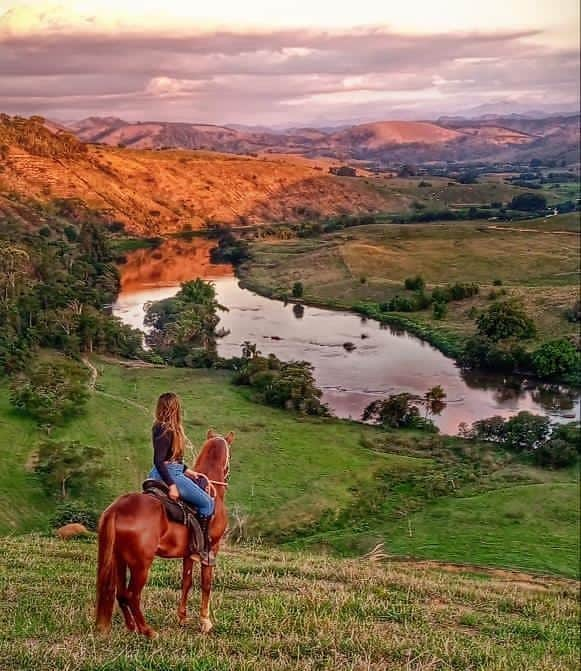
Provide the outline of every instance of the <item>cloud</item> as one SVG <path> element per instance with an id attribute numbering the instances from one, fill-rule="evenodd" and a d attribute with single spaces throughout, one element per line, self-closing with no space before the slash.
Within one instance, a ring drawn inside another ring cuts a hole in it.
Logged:
<path id="1" fill-rule="evenodd" d="M 0 110 L 20 114 L 38 113 L 62 119 L 98 114 L 115 114 L 131 120 L 170 120 L 223 123 L 288 123 L 331 122 L 348 118 L 367 119 L 409 115 L 426 118 L 442 112 L 458 110 L 502 97 L 533 104 L 543 101 L 571 103 L 579 99 L 579 55 L 572 49 L 554 49 L 534 43 L 537 31 L 408 35 L 371 27 L 344 32 L 301 30 L 190 32 L 186 34 L 67 32 L 55 18 L 52 32 L 32 35 L 19 33 L 5 17 L 0 16 Z"/>

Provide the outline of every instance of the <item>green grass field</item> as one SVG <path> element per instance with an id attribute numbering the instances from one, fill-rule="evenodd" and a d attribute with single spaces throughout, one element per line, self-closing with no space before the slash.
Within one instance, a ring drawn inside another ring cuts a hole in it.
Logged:
<path id="1" fill-rule="evenodd" d="M 455 282 L 476 282 L 481 286 L 480 296 L 467 300 L 450 303 L 448 313 L 442 321 L 434 320 L 430 310 L 405 314 L 408 318 L 436 329 L 464 337 L 474 333 L 475 325 L 468 313 L 472 307 L 483 310 L 489 303 L 489 295 L 495 280 L 500 280 L 510 296 L 521 298 L 538 327 L 540 341 L 549 337 L 577 335 L 577 327 L 565 319 L 564 312 L 578 300 L 579 261 L 579 214 L 570 214 L 508 225 L 486 221 L 396 225 L 380 224 L 352 228 L 319 238 L 274 242 L 257 242 L 252 245 L 253 259 L 242 271 L 244 283 L 262 292 L 290 292 L 294 281 L 301 281 L 305 288 L 305 301 L 347 308 L 360 301 L 384 302 L 397 294 L 405 294 L 403 283 L 406 277 L 422 275 L 429 288 Z"/>
<path id="2" fill-rule="evenodd" d="M 521 574 L 410 563 L 343 560 L 297 554 L 284 554 L 270 548 L 232 546 L 219 557 L 212 605 L 215 630 L 207 637 L 197 633 L 198 591 L 195 587 L 190 598 L 191 625 L 179 626 L 176 613 L 179 596 L 180 562 L 156 560 L 144 596 L 145 615 L 161 635 L 155 642 L 124 631 L 119 614 L 114 615 L 112 635 L 104 640 L 92 632 L 96 549 L 94 541 L 62 541 L 34 536 L 1 539 L 0 554 L 0 668 L 4 671 L 251 671 L 385 671 L 389 669 L 421 671 L 568 671 L 578 668 L 578 595 L 576 583 Z"/>
<path id="3" fill-rule="evenodd" d="M 413 434 L 389 434 L 369 426 L 332 419 L 305 418 L 254 403 L 242 389 L 229 385 L 226 372 L 179 369 L 129 368 L 95 358 L 100 374 L 85 416 L 52 431 L 53 437 L 75 439 L 104 449 L 107 474 L 92 503 L 100 510 L 122 492 L 138 489 L 151 464 L 150 428 L 152 408 L 159 393 L 172 389 L 184 399 L 187 432 L 195 447 L 201 447 L 207 427 L 237 432 L 232 452 L 232 477 L 227 501 L 236 533 L 247 538 L 264 538 L 269 542 L 322 547 L 348 555 L 361 555 L 380 542 L 388 553 L 481 564 L 516 567 L 571 576 L 577 575 L 576 473 L 572 471 L 545 471 L 451 438 L 432 439 Z M 0 387 L 0 500 L 0 532 L 4 534 L 47 530 L 57 501 L 42 493 L 39 481 L 29 469 L 41 432 L 34 424 L 11 409 L 6 386 Z M 444 490 L 432 494 L 433 482 L 444 482 Z M 454 480 L 453 490 L 446 484 Z"/>

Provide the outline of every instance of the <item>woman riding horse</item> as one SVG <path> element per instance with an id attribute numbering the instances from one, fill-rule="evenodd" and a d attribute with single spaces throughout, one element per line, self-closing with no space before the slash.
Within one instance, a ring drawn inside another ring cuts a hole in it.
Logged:
<path id="1" fill-rule="evenodd" d="M 142 493 L 132 493 L 121 496 L 104 511 L 99 522 L 99 537 L 97 583 L 96 626 L 101 633 L 109 632 L 116 597 L 128 629 L 152 638 L 158 635 L 146 622 L 141 609 L 141 597 L 154 557 L 183 559 L 181 599 L 178 610 L 179 621 L 185 622 L 187 597 L 192 584 L 192 570 L 195 557 L 190 554 L 189 531 L 185 525 L 176 523 L 168 519 L 163 503 L 158 498 Z M 202 632 L 207 633 L 213 627 L 209 614 L 213 569 L 212 562 L 206 561 L 217 554 L 220 541 L 227 527 L 227 513 L 224 502 L 229 472 L 230 448 L 235 435 L 231 432 L 224 438 L 210 430 L 192 471 L 183 465 L 183 454 L 186 441 L 182 426 L 179 399 L 173 394 L 164 394 L 159 399 L 153 428 L 154 450 L 154 468 L 150 475 L 162 479 L 169 485 L 172 499 L 179 495 L 196 506 L 206 518 L 207 554 L 201 553 L 201 582 L 200 625 Z M 212 493 L 211 497 L 188 477 L 203 475 Z"/>

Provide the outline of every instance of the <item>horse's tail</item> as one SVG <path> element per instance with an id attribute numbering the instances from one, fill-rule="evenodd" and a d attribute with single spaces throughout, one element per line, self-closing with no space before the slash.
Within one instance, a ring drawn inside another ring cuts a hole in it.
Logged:
<path id="1" fill-rule="evenodd" d="M 100 520 L 98 535 L 98 557 L 97 582 L 96 627 L 100 632 L 105 633 L 109 631 L 115 602 L 117 578 L 117 564 L 115 552 L 115 527 L 116 515 L 115 511 L 110 508 L 103 513 Z"/>

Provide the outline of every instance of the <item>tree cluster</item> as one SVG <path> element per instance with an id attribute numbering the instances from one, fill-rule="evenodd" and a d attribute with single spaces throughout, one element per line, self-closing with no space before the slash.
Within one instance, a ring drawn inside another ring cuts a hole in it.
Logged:
<path id="1" fill-rule="evenodd" d="M 468 439 L 496 443 L 509 451 L 530 457 L 538 465 L 551 468 L 561 468 L 569 466 L 577 462 L 581 451 L 581 432 L 579 422 L 559 425 L 552 425 L 548 417 L 533 414 L 526 411 L 522 411 L 509 419 L 497 416 L 477 421 L 469 428 L 465 425 L 461 426 L 460 435 Z"/>
<path id="2" fill-rule="evenodd" d="M 447 395 L 442 386 L 438 385 L 428 390 L 423 396 L 420 396 L 406 392 L 391 395 L 386 399 L 379 399 L 369 404 L 365 409 L 362 416 L 362 420 L 374 423 L 387 429 L 410 428 L 426 429 L 432 431 L 438 431 L 429 417 L 439 415 L 445 409 Z M 421 415 L 421 409 L 424 409 L 424 416 Z"/>
<path id="3" fill-rule="evenodd" d="M 146 338 L 149 345 L 163 360 L 171 365 L 183 367 L 200 367 L 211 366 L 217 361 L 216 342 L 217 335 L 216 328 L 219 322 L 218 311 L 227 310 L 217 302 L 214 284 L 198 278 L 183 284 L 179 292 L 173 297 L 150 304 L 147 308 L 145 323 L 151 329 Z"/>
<path id="4" fill-rule="evenodd" d="M 118 292 L 119 276 L 107 238 L 101 225 L 89 219 L 77 226 L 70 225 L 75 234 L 47 238 L 12 229 L 0 233 L 0 372 L 11 373 L 21 370 L 39 347 L 55 348 L 73 356 L 92 351 L 107 352 L 128 357 L 140 356 L 141 351 L 141 334 L 103 311 L 104 307 L 113 301 Z"/>
<path id="5" fill-rule="evenodd" d="M 302 361 L 295 361 L 285 362 L 278 359 L 275 355 L 271 354 L 263 358 L 252 343 L 246 342 L 243 346 L 241 359 L 236 362 L 233 383 L 238 385 L 249 386 L 256 392 L 259 399 L 267 405 L 297 411 L 308 415 L 325 416 L 329 414 L 327 406 L 321 402 L 322 392 L 316 385 L 313 374 L 313 367 L 310 363 Z"/>

